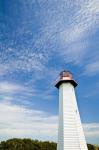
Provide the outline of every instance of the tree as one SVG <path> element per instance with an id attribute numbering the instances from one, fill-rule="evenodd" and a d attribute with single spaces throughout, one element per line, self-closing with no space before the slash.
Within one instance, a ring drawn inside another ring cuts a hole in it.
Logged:
<path id="1" fill-rule="evenodd" d="M 6 141 L 2 141 L 0 144 L 0 150 L 57 150 L 57 143 L 46 141 L 42 142 L 42 141 L 27 139 L 19 139 L 13 138 L 15 139 L 11 139 Z M 94 146 L 90 144 L 88 144 L 88 150 L 99 150 L 99 147 L 95 145 L 96 146 Z"/>

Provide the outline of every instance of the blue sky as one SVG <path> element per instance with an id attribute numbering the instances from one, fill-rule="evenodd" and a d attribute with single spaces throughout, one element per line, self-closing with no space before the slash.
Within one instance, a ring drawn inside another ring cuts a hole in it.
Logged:
<path id="1" fill-rule="evenodd" d="M 58 112 L 58 90 L 54 86 L 60 72 L 64 69 L 70 70 L 73 74 L 78 83 L 76 90 L 77 99 L 86 138 L 89 143 L 99 144 L 99 73 L 99 1 L 97 0 L 59 0 L 0 0 L 0 140 L 16 137 L 27 137 L 35 139 L 58 141 L 57 140 Z"/>

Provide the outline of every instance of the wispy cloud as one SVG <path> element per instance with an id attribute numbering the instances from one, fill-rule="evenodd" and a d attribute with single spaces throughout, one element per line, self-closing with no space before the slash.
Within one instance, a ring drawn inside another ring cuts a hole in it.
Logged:
<path id="1" fill-rule="evenodd" d="M 17 34 L 14 30 L 13 35 L 9 41 L 6 38 L 6 42 L 1 42 L 2 47 L 0 48 L 4 50 L 0 52 L 0 60 L 1 64 L 0 66 L 1 70 L 0 74 L 2 75 L 6 74 L 10 72 L 11 73 L 17 71 L 32 72 L 45 70 L 46 68 L 46 63 L 48 63 L 51 56 L 53 56 L 53 50 L 54 52 L 54 56 L 58 54 L 60 58 L 67 58 L 62 60 L 67 63 L 70 62 L 79 65 L 80 62 L 84 60 L 84 59 L 88 53 L 89 52 L 85 49 L 88 47 L 89 43 L 87 37 L 93 33 L 98 29 L 99 23 L 99 1 L 97 0 L 93 0 L 83 1 L 84 0 L 77 1 L 79 0 L 73 1 L 54 1 L 50 0 L 52 1 L 47 1 L 29 2 L 28 6 L 30 9 L 27 8 L 27 5 L 25 1 L 22 1 L 22 7 L 24 14 L 22 22 L 17 28 Z M 32 28 L 33 23 L 32 19 L 33 19 L 34 16 L 34 21 L 37 23 L 36 26 L 38 25 L 37 31 L 34 31 L 34 28 Z M 37 9 L 35 13 L 33 13 L 32 6 L 33 8 L 34 4 L 36 5 Z M 60 44 L 60 48 L 55 48 Z M 27 19 L 28 18 L 27 24 L 25 20 L 26 19 Z M 32 14 L 36 14 L 34 15 L 32 17 Z"/>
<path id="2" fill-rule="evenodd" d="M 88 63 L 85 67 L 84 74 L 89 75 L 91 76 L 96 74 L 99 73 L 99 61 L 98 60 L 93 62 Z"/>
<path id="3" fill-rule="evenodd" d="M 27 137 L 34 138 L 46 140 L 56 140 L 57 132 L 57 116 L 52 116 L 46 113 L 47 112 L 40 111 L 33 109 L 31 110 L 24 107 L 5 103 L 0 103 L 0 133 L 1 137 L 7 138 L 18 137 Z"/>
<path id="4" fill-rule="evenodd" d="M 37 52 L 33 53 L 34 52 L 30 53 L 29 51 L 23 51 L 23 53 L 22 55 L 19 51 L 19 55 L 18 58 L 16 54 L 15 53 L 16 57 L 13 61 L 12 57 L 13 56 L 11 56 L 7 58 L 7 62 L 3 61 L 4 62 L 0 64 L 0 73 L 1 71 L 0 75 L 3 75 L 15 72 L 16 71 L 30 72 L 34 70 L 35 71 L 40 71 L 44 68 L 44 64 L 43 63 L 45 62 L 44 57 L 42 53 L 35 53 Z M 5 58 L 0 58 L 3 59 Z"/>
<path id="5" fill-rule="evenodd" d="M 19 103 L 20 105 L 28 107 L 28 110 L 31 106 L 32 108 L 35 103 L 36 103 L 37 99 L 38 101 L 40 100 L 44 101 L 48 102 L 47 101 L 55 99 L 56 96 L 55 95 L 53 92 L 53 88 L 51 87 L 49 87 L 45 89 L 40 89 L 36 87 L 31 86 L 33 87 L 18 84 L 10 82 L 0 82 L 0 101 L 2 102 L 6 102 L 4 103 L 10 104 L 12 103 L 17 104 Z"/>
<path id="6" fill-rule="evenodd" d="M 99 123 L 87 123 L 83 125 L 85 132 L 86 137 L 95 137 L 93 138 L 98 137 L 99 137 Z"/>
<path id="7" fill-rule="evenodd" d="M 71 22 L 67 28 L 60 33 L 60 34 L 61 41 L 64 47 L 64 52 L 61 52 L 67 59 L 66 58 L 67 63 L 68 61 L 73 62 L 77 64 L 78 64 L 83 61 L 86 57 L 87 53 L 88 54 L 90 55 L 88 49 L 87 51 L 89 43 L 88 39 L 89 35 L 93 34 L 98 28 L 99 24 L 99 15 L 98 17 L 99 11 L 99 1 L 97 0 L 92 0 L 94 1 L 89 0 L 87 1 L 79 1 L 81 2 L 75 1 L 76 7 L 78 7 L 77 11 L 74 14 Z M 83 41 L 86 39 L 86 42 Z M 79 5 L 77 4 L 80 3 Z M 67 45 L 66 47 L 65 45 Z M 65 52 L 65 56 L 64 53 Z M 82 57 L 79 57 L 80 56 Z"/>
<path id="8" fill-rule="evenodd" d="M 84 42 L 78 41 L 77 42 L 69 43 L 71 44 L 67 45 L 61 53 L 60 55 L 63 57 L 65 62 L 68 63 L 69 62 L 70 63 L 74 63 L 72 64 L 78 65 L 78 63 L 80 67 L 80 65 L 84 59 L 85 56 L 87 52 L 87 48 L 86 47 L 88 46 L 88 42 L 82 41 Z"/>
<path id="9" fill-rule="evenodd" d="M 16 105 L 14 105 L 10 103 L 2 102 L 2 103 L 0 101 L 0 129 L 1 141 L 3 136 L 4 140 L 5 139 L 16 137 L 27 137 L 40 139 L 47 140 L 51 140 L 57 141 L 58 125 L 58 116 L 51 115 L 43 111 L 38 110 L 34 109 L 29 109 L 22 106 Z M 99 137 L 99 123 L 84 123 L 83 125 L 86 138 L 89 139 L 88 141 L 90 142 L 90 138 L 92 138 Z"/>
<path id="10" fill-rule="evenodd" d="M 85 123 L 83 124 L 84 132 L 86 137 L 87 143 L 96 144 L 98 144 L 99 138 L 99 123 L 97 122 L 98 123 L 91 122 L 93 123 Z"/>
<path id="11" fill-rule="evenodd" d="M 99 1 L 97 0 L 92 0 L 94 1 L 89 0 L 87 1 L 83 1 L 81 2 L 81 6 L 77 13 L 75 13 L 74 21 L 75 20 L 74 24 L 76 24 L 76 27 L 78 27 L 78 29 L 81 29 L 79 30 L 83 32 L 79 32 L 84 34 L 84 37 L 88 35 L 88 34 L 92 34 L 93 32 L 97 30 L 99 22 L 98 18 L 99 19 L 97 15 L 99 14 L 99 6 L 98 8 Z"/>
<path id="12" fill-rule="evenodd" d="M 19 91 L 23 91 L 26 90 L 23 86 L 16 84 L 15 84 L 8 82 L 0 82 L 0 93 L 11 93 Z"/>
<path id="13" fill-rule="evenodd" d="M 26 51 L 28 52 L 24 54 L 19 56 L 19 60 L 18 58 L 15 62 L 15 66 L 14 66 L 16 69 L 17 71 L 18 69 L 21 70 L 31 72 L 33 69 L 38 71 L 43 69 L 43 67 L 44 57 L 42 53 L 38 53 L 34 52 L 34 54 L 32 51 L 32 53 L 28 51 Z"/>
<path id="14" fill-rule="evenodd" d="M 22 85 L 10 82 L 6 82 L 6 81 L 4 82 L 0 82 L 0 101 L 3 102 L 7 103 L 9 104 L 13 102 L 14 103 L 22 103 L 20 104 L 27 106 L 25 105 L 30 106 L 31 104 L 31 97 L 32 99 L 34 95 L 35 96 L 38 92 L 38 90 L 37 90 L 33 88 L 33 89 L 29 87 Z"/>

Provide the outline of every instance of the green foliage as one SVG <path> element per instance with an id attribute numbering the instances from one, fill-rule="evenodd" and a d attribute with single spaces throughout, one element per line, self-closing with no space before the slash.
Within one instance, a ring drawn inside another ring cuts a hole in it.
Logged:
<path id="1" fill-rule="evenodd" d="M 99 150 L 99 147 L 95 145 L 87 144 L 88 146 L 88 150 Z"/>
<path id="2" fill-rule="evenodd" d="M 56 150 L 56 143 L 47 141 L 44 142 L 36 140 L 26 139 L 9 139 L 11 140 L 4 141 L 0 143 L 0 150 Z"/>
<path id="3" fill-rule="evenodd" d="M 13 138 L 15 139 L 11 139 L 6 141 L 2 141 L 0 144 L 0 150 L 57 150 L 57 144 L 53 142 L 45 141 L 44 142 L 36 140 L 26 139 L 19 139 Z M 88 150 L 99 150 L 99 147 L 95 145 L 94 146 L 90 144 L 88 144 Z"/>

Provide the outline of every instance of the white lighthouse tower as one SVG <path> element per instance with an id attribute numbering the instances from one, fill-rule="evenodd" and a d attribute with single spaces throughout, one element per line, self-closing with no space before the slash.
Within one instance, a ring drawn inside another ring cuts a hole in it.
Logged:
<path id="1" fill-rule="evenodd" d="M 77 83 L 73 80 L 72 75 L 69 71 L 64 71 L 60 73 L 60 78 L 58 82 L 57 82 L 55 86 L 59 89 L 59 119 L 58 136 L 58 143 L 57 150 L 88 150 L 82 126 L 78 109 L 76 99 L 75 92 L 75 88 L 77 85 Z"/>

